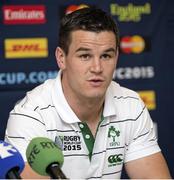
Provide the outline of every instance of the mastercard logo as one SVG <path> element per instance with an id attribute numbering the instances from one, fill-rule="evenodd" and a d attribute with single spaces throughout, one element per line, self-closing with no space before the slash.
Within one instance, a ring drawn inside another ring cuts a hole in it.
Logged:
<path id="1" fill-rule="evenodd" d="M 143 52 L 145 50 L 146 42 L 145 44 L 145 39 L 142 37 L 138 35 L 133 35 L 135 36 L 125 36 L 121 38 L 120 43 L 120 49 L 123 53 L 130 54 L 128 53 L 133 53 L 137 54 Z"/>
<path id="2" fill-rule="evenodd" d="M 66 14 L 72 13 L 72 12 L 77 10 L 80 9 L 89 7 L 89 6 L 85 4 L 82 4 L 78 5 L 71 5 L 66 8 L 65 13 Z"/>

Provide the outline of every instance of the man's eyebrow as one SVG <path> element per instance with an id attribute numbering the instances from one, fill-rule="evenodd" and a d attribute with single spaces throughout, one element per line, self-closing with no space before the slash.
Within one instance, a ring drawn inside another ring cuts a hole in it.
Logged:
<path id="1" fill-rule="evenodd" d="M 91 51 L 91 49 L 89 48 L 81 47 L 77 49 L 76 52 L 83 51 Z M 116 53 L 116 49 L 114 48 L 110 48 L 103 51 L 104 52 L 112 52 Z"/>
<path id="2" fill-rule="evenodd" d="M 91 51 L 91 49 L 83 47 L 81 47 L 77 49 L 76 52 L 83 51 Z"/>
<path id="3" fill-rule="evenodd" d="M 116 53 L 116 49 L 114 48 L 110 48 L 103 51 L 106 52 L 112 52 Z"/>

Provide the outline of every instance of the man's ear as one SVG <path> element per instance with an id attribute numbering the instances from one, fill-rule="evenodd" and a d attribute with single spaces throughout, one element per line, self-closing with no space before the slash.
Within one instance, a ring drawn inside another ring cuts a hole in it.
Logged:
<path id="1" fill-rule="evenodd" d="M 59 47 L 57 47 L 55 53 L 56 59 L 58 66 L 61 70 L 65 69 L 66 65 L 65 60 L 65 56 L 66 56 L 63 50 Z"/>
<path id="2" fill-rule="evenodd" d="M 116 57 L 118 60 L 119 54 L 119 48 L 117 47 Z"/>

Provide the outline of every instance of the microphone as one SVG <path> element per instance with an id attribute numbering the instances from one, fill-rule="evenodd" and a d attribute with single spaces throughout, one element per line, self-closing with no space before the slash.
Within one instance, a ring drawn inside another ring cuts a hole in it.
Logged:
<path id="1" fill-rule="evenodd" d="M 61 168 L 62 165 L 64 160 L 62 151 L 61 151 L 55 143 L 51 140 L 47 138 L 43 137 L 37 137 L 32 139 L 27 148 L 26 153 L 27 160 L 32 169 L 39 174 L 44 176 L 48 176 L 48 175 L 53 179 L 67 179 L 66 177 L 60 168 Z"/>
<path id="2" fill-rule="evenodd" d="M 23 171 L 24 167 L 24 161 L 22 157 L 22 156 L 17 149 L 10 144 L 6 142 L 0 140 L 0 179 L 21 179 L 20 174 Z"/>

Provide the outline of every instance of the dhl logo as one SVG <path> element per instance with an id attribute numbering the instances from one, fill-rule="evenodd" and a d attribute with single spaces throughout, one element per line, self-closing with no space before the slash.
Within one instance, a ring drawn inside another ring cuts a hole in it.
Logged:
<path id="1" fill-rule="evenodd" d="M 20 39 L 6 39 L 5 42 L 5 58 L 9 59 L 16 58 L 28 58 L 47 57 L 48 55 L 48 45 L 47 38 L 22 38 Z"/>
<path id="2" fill-rule="evenodd" d="M 142 99 L 149 110 L 155 110 L 156 108 L 156 99 L 155 92 L 151 90 L 146 90 L 148 91 L 138 91 L 139 94 Z"/>

